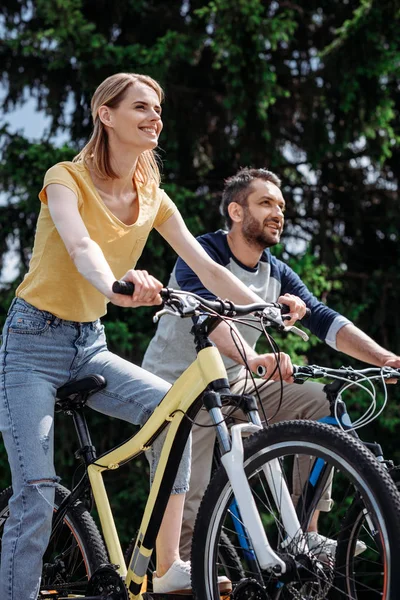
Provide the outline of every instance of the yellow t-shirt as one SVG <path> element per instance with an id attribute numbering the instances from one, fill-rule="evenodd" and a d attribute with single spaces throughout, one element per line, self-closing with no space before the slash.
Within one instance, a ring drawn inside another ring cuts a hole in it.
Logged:
<path id="1" fill-rule="evenodd" d="M 42 204 L 38 220 L 34 246 L 28 272 L 15 294 L 41 310 L 45 310 L 63 319 L 80 322 L 94 321 L 106 313 L 107 298 L 102 294 L 79 273 L 68 253 L 62 240 L 52 220 L 47 204 L 46 186 L 56 183 L 66 186 L 77 195 L 79 211 L 91 237 L 101 248 L 116 278 L 120 278 L 130 269 L 134 268 L 142 252 L 151 229 L 164 223 L 177 209 L 166 193 L 155 185 L 137 188 L 139 205 L 139 213 L 136 222 L 131 225 L 124 224 L 108 209 L 97 192 L 86 166 L 82 163 L 62 162 L 50 168 L 45 175 L 43 187 L 39 195 Z"/>

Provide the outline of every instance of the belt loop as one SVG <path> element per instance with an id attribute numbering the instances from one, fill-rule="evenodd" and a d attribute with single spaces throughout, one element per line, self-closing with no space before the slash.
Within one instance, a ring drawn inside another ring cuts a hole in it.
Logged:
<path id="1" fill-rule="evenodd" d="M 16 302 L 18 298 L 16 297 L 15 296 L 11 303 L 8 310 L 7 315 L 11 313 L 12 310 L 14 305 Z"/>

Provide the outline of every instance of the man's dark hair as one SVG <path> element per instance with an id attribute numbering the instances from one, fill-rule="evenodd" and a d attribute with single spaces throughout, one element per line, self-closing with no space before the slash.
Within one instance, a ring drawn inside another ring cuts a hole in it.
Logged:
<path id="1" fill-rule="evenodd" d="M 266 169 L 241 168 L 235 175 L 228 178 L 224 181 L 224 186 L 220 208 L 220 213 L 225 219 L 228 229 L 231 229 L 233 223 L 228 212 L 228 207 L 230 203 L 235 202 L 242 206 L 246 206 L 248 197 L 253 190 L 252 182 L 257 179 L 268 181 L 274 184 L 279 188 L 281 187 L 281 181 L 277 175 Z"/>

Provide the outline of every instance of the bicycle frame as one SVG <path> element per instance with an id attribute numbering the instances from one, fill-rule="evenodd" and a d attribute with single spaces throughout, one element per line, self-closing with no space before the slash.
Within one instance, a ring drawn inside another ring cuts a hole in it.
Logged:
<path id="1" fill-rule="evenodd" d="M 142 598 L 141 588 L 185 445 L 192 426 L 185 413 L 193 420 L 203 404 L 204 392 L 208 389 L 226 395 L 230 394 L 226 371 L 219 351 L 212 344 L 199 350 L 196 359 L 177 380 L 139 432 L 120 446 L 100 456 L 88 466 L 87 470 L 111 563 L 118 565 L 117 570 L 125 580 L 131 600 Z M 124 559 L 103 479 L 103 472 L 115 469 L 150 447 L 154 439 L 169 423 L 169 428 L 160 457 L 128 568 L 126 568 Z M 250 490 L 244 471 L 238 465 L 243 464 L 243 459 L 238 463 L 238 457 L 243 456 L 241 429 L 255 431 L 260 427 L 250 423 L 246 426 L 238 425 L 232 427 L 232 444 L 220 409 L 207 407 L 217 427 L 218 438 L 229 441 L 230 447 L 225 446 L 222 458 L 235 494 L 244 525 L 249 532 L 261 568 L 276 567 L 285 573 L 286 565 L 270 547 Z M 286 496 L 290 500 L 282 509 L 281 519 L 289 532 L 299 532 L 299 524 L 286 488 Z M 286 486 L 278 471 L 275 475 Z"/>
<path id="2" fill-rule="evenodd" d="M 155 541 L 178 468 L 182 453 L 191 429 L 191 423 L 184 417 L 185 412 L 194 418 L 201 406 L 201 402 L 196 402 L 210 383 L 216 383 L 221 387 L 228 388 L 225 368 L 221 356 L 216 348 L 210 347 L 200 351 L 196 359 L 174 384 L 139 432 L 120 446 L 97 458 L 95 462 L 88 466 L 88 473 L 105 540 L 111 563 L 118 565 L 118 573 L 125 578 L 131 598 L 140 598 L 140 589 L 154 545 Z M 162 450 L 143 516 L 129 568 L 126 569 L 122 551 L 102 476 L 103 471 L 115 469 L 142 452 L 151 447 L 152 441 L 168 423 L 170 426 Z"/>

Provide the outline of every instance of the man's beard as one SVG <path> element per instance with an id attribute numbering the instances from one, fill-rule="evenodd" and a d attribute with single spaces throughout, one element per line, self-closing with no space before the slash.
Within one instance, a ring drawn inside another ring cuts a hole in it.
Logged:
<path id="1" fill-rule="evenodd" d="M 242 232 L 243 236 L 248 243 L 259 250 L 263 250 L 275 245 L 279 242 L 279 239 L 277 240 L 275 235 L 271 233 L 265 228 L 264 224 L 262 225 L 252 216 L 249 210 L 245 207 L 244 214 L 244 219 L 242 225 Z"/>

